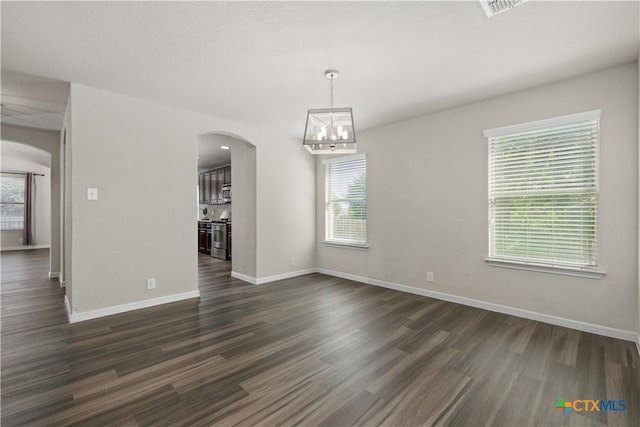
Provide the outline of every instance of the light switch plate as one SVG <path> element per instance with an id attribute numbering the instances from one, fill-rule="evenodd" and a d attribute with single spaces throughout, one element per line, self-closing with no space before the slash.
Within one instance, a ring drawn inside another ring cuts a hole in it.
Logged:
<path id="1" fill-rule="evenodd" d="M 88 188 L 87 191 L 87 200 L 98 200 L 98 189 L 96 188 Z"/>

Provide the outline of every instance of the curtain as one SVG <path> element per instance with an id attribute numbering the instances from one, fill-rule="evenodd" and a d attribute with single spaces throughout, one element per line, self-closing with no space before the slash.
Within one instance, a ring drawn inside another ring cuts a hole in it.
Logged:
<path id="1" fill-rule="evenodd" d="M 36 190 L 35 181 L 35 177 L 33 173 L 26 173 L 25 180 L 24 219 L 23 242 L 24 245 L 35 245 L 35 196 Z"/>

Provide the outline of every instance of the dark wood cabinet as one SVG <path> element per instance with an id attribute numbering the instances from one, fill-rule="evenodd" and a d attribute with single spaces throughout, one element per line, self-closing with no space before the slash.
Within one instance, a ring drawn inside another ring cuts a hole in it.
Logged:
<path id="1" fill-rule="evenodd" d="M 205 192 L 205 182 L 204 184 L 205 178 L 205 174 L 200 172 L 199 177 L 198 185 L 199 189 L 199 203 L 203 204 L 206 203 Z"/>
<path id="2" fill-rule="evenodd" d="M 211 229 L 211 223 L 199 222 L 198 225 L 198 251 L 209 254 L 211 253 L 212 236 Z"/>
<path id="3" fill-rule="evenodd" d="M 211 191 L 210 192 L 209 203 L 216 203 L 218 200 L 220 192 L 218 186 L 219 188 L 218 183 L 217 172 L 215 171 L 210 171 L 209 173 L 210 185 Z"/>
<path id="4" fill-rule="evenodd" d="M 222 187 L 224 184 L 224 169 L 217 169 L 219 170 L 215 171 L 217 177 L 216 180 L 216 184 L 217 200 L 222 201 Z"/>
<path id="5" fill-rule="evenodd" d="M 211 193 L 212 189 L 211 184 L 211 172 L 204 172 L 203 175 L 204 199 L 204 203 L 211 203 Z"/>
<path id="6" fill-rule="evenodd" d="M 198 251 L 202 252 L 206 252 L 207 234 L 207 230 L 205 229 L 198 229 Z"/>
<path id="7" fill-rule="evenodd" d="M 202 204 L 209 204 L 222 203 L 222 185 L 231 185 L 231 166 L 227 166 L 225 167 L 216 169 L 200 173 L 199 178 L 199 202 Z"/>

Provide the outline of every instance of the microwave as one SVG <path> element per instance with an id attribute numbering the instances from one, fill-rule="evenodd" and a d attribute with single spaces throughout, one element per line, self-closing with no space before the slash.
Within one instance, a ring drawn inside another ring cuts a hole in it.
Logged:
<path id="1" fill-rule="evenodd" d="M 223 185 L 222 188 L 221 200 L 224 202 L 231 202 L 231 185 Z"/>

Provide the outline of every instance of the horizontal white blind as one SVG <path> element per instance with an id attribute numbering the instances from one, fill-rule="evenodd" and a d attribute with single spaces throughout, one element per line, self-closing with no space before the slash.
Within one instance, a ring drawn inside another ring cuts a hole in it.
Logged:
<path id="1" fill-rule="evenodd" d="M 593 118 L 572 123 L 516 133 L 489 137 L 489 257 L 562 266 L 589 267 L 597 265 L 598 152 L 599 119 Z"/>
<path id="2" fill-rule="evenodd" d="M 0 230 L 23 230 L 24 226 L 25 194 L 25 177 L 7 176 L 0 176 Z"/>
<path id="3" fill-rule="evenodd" d="M 326 197 L 325 232 L 325 238 L 327 242 L 355 245 L 366 245 L 366 219 L 367 215 L 366 200 L 366 158 L 364 154 L 325 160 L 325 193 Z"/>

